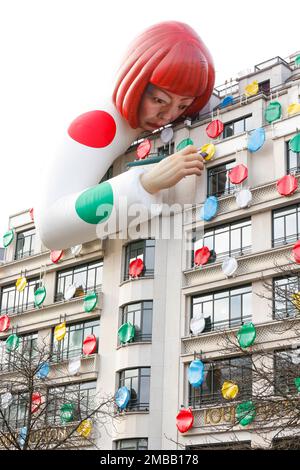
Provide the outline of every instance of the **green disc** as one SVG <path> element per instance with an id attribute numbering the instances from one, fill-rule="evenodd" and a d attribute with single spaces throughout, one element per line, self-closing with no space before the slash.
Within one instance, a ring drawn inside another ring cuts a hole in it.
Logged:
<path id="1" fill-rule="evenodd" d="M 254 343 L 256 336 L 256 329 L 252 322 L 245 324 L 238 330 L 237 337 L 239 344 L 242 348 L 246 348 L 250 346 Z"/>
<path id="2" fill-rule="evenodd" d="M 300 55 L 298 55 L 295 59 L 295 64 L 297 67 L 300 66 Z"/>
<path id="3" fill-rule="evenodd" d="M 35 291 L 34 296 L 34 303 L 36 307 L 38 307 L 43 304 L 44 301 L 46 296 L 46 288 L 43 286 L 41 286 Z"/>
<path id="4" fill-rule="evenodd" d="M 13 334 L 9 336 L 6 341 L 6 350 L 9 352 L 16 350 L 19 347 L 20 339 L 16 334 Z"/>
<path id="5" fill-rule="evenodd" d="M 130 341 L 134 338 L 135 332 L 135 327 L 129 322 L 127 323 L 125 323 L 119 328 L 118 333 L 119 339 L 121 343 L 126 343 Z"/>
<path id="6" fill-rule="evenodd" d="M 294 379 L 294 383 L 296 387 L 298 392 L 300 392 L 300 377 L 298 377 Z"/>
<path id="7" fill-rule="evenodd" d="M 282 111 L 281 103 L 273 101 L 275 102 L 270 102 L 268 106 L 265 111 L 265 120 L 269 123 L 271 123 L 279 119 L 280 119 Z"/>
<path id="8" fill-rule="evenodd" d="M 189 145 L 194 145 L 193 141 L 189 138 L 183 140 L 177 145 L 176 150 L 179 151 L 183 149 Z"/>
<path id="9" fill-rule="evenodd" d="M 292 152 L 299 153 L 300 151 L 300 133 L 295 136 L 289 141 L 289 148 Z"/>
<path id="10" fill-rule="evenodd" d="M 87 312 L 91 312 L 96 307 L 98 298 L 97 297 L 97 293 L 95 292 L 91 292 L 86 295 L 84 299 L 84 310 Z"/>
<path id="11" fill-rule="evenodd" d="M 3 245 L 5 248 L 9 246 L 10 245 L 14 238 L 14 231 L 12 230 L 10 230 L 6 232 L 3 237 Z"/>
<path id="12" fill-rule="evenodd" d="M 251 423 L 254 419 L 256 415 L 255 405 L 254 405 L 251 400 L 246 402 L 240 403 L 236 408 L 236 417 L 239 423 L 243 426 L 245 426 Z"/>
<path id="13" fill-rule="evenodd" d="M 70 422 L 74 420 L 74 412 L 75 406 L 73 403 L 69 403 L 61 406 L 60 411 L 60 418 L 62 423 L 65 423 Z"/>

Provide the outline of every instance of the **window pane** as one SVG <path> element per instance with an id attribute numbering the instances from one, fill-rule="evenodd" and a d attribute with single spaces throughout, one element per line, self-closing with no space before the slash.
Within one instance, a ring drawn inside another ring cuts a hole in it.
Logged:
<path id="1" fill-rule="evenodd" d="M 274 240 L 279 239 L 284 237 L 284 219 L 282 218 L 277 218 L 275 219 L 274 220 Z"/>
<path id="2" fill-rule="evenodd" d="M 244 132 L 244 128 L 245 124 L 244 118 L 243 120 L 237 121 L 234 123 L 234 133 L 236 136 L 236 134 Z"/>
<path id="3" fill-rule="evenodd" d="M 219 323 L 221 324 L 218 326 L 224 326 L 224 321 L 228 321 L 229 317 L 229 301 L 228 296 L 227 298 L 219 299 L 215 300 L 214 305 L 214 322 L 216 325 L 217 328 Z"/>
<path id="4" fill-rule="evenodd" d="M 218 255 L 224 253 L 228 253 L 229 251 L 229 234 L 228 230 L 226 231 L 222 231 L 222 233 L 218 234 L 216 234 L 215 241 L 215 248 L 214 248 L 217 254 Z"/>
<path id="5" fill-rule="evenodd" d="M 290 215 L 286 217 L 286 237 L 297 234 L 297 220 L 295 212 L 294 214 Z"/>

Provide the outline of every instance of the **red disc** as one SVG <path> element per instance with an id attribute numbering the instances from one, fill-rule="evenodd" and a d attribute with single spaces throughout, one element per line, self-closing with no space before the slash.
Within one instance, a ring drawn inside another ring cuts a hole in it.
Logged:
<path id="1" fill-rule="evenodd" d="M 300 264 L 300 240 L 298 240 L 295 244 L 292 250 L 292 253 L 294 257 L 296 263 Z"/>
<path id="2" fill-rule="evenodd" d="M 298 186 L 298 182 L 294 175 L 287 175 L 277 181 L 277 189 L 279 193 L 280 194 L 284 196 L 288 196 L 292 194 L 297 190 Z"/>
<path id="3" fill-rule="evenodd" d="M 95 335 L 91 334 L 86 337 L 83 343 L 83 352 L 85 355 L 89 355 L 94 353 L 96 352 L 97 344 L 97 339 Z"/>
<path id="4" fill-rule="evenodd" d="M 196 266 L 203 265 L 205 265 L 208 261 L 211 255 L 210 251 L 208 247 L 205 246 L 197 250 L 196 251 L 194 255 L 194 262 Z"/>
<path id="5" fill-rule="evenodd" d="M 137 157 L 138 159 L 142 159 L 146 158 L 149 154 L 151 149 L 151 143 L 149 139 L 145 139 L 137 148 Z"/>
<path id="6" fill-rule="evenodd" d="M 83 114 L 76 118 L 71 124 L 68 130 L 68 132 L 71 138 L 80 143 L 89 147 L 96 148 L 102 148 L 108 146 L 114 139 L 116 132 L 116 124 L 114 118 L 107 112 L 99 110 L 95 110 Z"/>
<path id="7" fill-rule="evenodd" d="M 52 252 L 51 250 L 50 256 L 50 260 L 54 263 L 58 263 L 58 262 L 61 258 L 63 254 L 63 250 L 53 250 Z"/>
<path id="8" fill-rule="evenodd" d="M 217 137 L 223 132 L 224 128 L 224 127 L 223 123 L 220 120 L 216 119 L 218 120 L 213 120 L 206 128 L 206 132 L 208 136 L 208 137 L 213 138 L 213 139 Z"/>
<path id="9" fill-rule="evenodd" d="M 30 217 L 33 222 L 34 220 L 34 208 L 31 208 L 29 211 Z"/>
<path id="10" fill-rule="evenodd" d="M 132 261 L 131 262 L 129 266 L 129 275 L 132 277 L 137 277 L 142 273 L 144 266 L 143 260 L 139 258 L 136 259 Z"/>
<path id="11" fill-rule="evenodd" d="M 194 420 L 194 417 L 190 408 L 186 409 L 182 408 L 179 412 L 176 418 L 176 425 L 179 431 L 179 432 L 184 433 L 188 431 L 188 430 L 192 428 Z"/>
<path id="12" fill-rule="evenodd" d="M 242 164 L 236 166 L 230 170 L 228 175 L 230 180 L 232 184 L 239 184 L 243 182 L 248 176 L 248 168 Z"/>
<path id="13" fill-rule="evenodd" d="M 34 413 L 38 410 L 41 404 L 42 400 L 41 394 L 38 392 L 34 392 L 32 395 L 31 412 Z"/>
<path id="14" fill-rule="evenodd" d="M 10 327 L 10 320 L 8 316 L 6 315 L 4 315 L 0 317 L 0 332 L 4 332 L 8 330 Z"/>

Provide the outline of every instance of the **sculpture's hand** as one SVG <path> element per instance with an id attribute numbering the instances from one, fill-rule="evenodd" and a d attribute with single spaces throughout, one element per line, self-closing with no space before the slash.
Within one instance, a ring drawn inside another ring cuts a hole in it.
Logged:
<path id="1" fill-rule="evenodd" d="M 197 153 L 197 149 L 194 145 L 189 145 L 182 150 L 167 157 L 157 164 L 151 169 L 143 174 L 141 177 L 141 183 L 145 190 L 152 194 L 154 194 L 160 190 L 171 187 L 178 183 L 183 177 L 190 175 L 196 175 L 200 176 L 204 167 L 203 157 Z"/>

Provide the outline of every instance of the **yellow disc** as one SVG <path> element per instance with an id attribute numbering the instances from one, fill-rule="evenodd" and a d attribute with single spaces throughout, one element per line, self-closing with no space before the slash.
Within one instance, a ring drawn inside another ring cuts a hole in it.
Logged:
<path id="1" fill-rule="evenodd" d="M 300 112 L 300 104 L 298 103 L 293 103 L 288 106 L 288 110 L 287 111 L 289 116 L 296 114 Z"/>
<path id="2" fill-rule="evenodd" d="M 19 277 L 16 282 L 16 288 L 18 292 L 22 292 L 24 290 L 27 285 L 27 281 L 25 277 Z"/>
<path id="3" fill-rule="evenodd" d="M 66 333 L 66 323 L 64 322 L 56 326 L 54 332 L 54 336 L 57 341 L 60 341 L 65 337 Z"/>
<path id="4" fill-rule="evenodd" d="M 78 434 L 79 434 L 84 437 L 88 437 L 92 430 L 92 422 L 90 419 L 86 419 L 78 426 L 77 430 Z"/>
<path id="5" fill-rule="evenodd" d="M 229 381 L 225 381 L 222 387 L 222 394 L 225 399 L 234 399 L 237 395 L 239 391 L 239 390 L 238 386 L 234 383 Z"/>
<path id="6" fill-rule="evenodd" d="M 214 156 L 216 149 L 214 145 L 212 144 L 207 144 L 203 146 L 202 145 L 200 153 L 207 153 L 207 157 L 204 157 L 205 162 L 206 161 L 210 160 Z"/>
<path id="7" fill-rule="evenodd" d="M 292 302 L 296 307 L 296 308 L 300 309 L 300 292 L 297 292 L 292 294 Z"/>
<path id="8" fill-rule="evenodd" d="M 257 94 L 259 90 L 259 86 L 257 81 L 253 81 L 253 82 L 245 87 L 245 95 L 248 96 L 253 96 Z"/>

